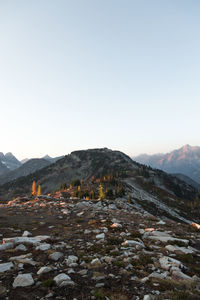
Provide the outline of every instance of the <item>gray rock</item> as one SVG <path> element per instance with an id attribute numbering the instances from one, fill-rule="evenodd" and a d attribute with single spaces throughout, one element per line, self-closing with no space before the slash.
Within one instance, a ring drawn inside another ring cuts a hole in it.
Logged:
<path id="1" fill-rule="evenodd" d="M 185 274 L 180 270 L 177 268 L 176 269 L 172 271 L 172 276 L 174 279 L 181 280 L 193 280 L 193 278 Z"/>
<path id="2" fill-rule="evenodd" d="M 2 244 L 0 246 L 0 251 L 4 251 L 8 249 L 12 249 L 14 246 L 15 245 L 11 242 L 6 243 Z"/>
<path id="3" fill-rule="evenodd" d="M 51 245 L 47 243 L 42 243 L 36 247 L 36 250 L 45 251 L 50 249 L 51 247 Z"/>
<path id="4" fill-rule="evenodd" d="M 164 247 L 166 248 L 166 249 L 171 252 L 175 252 L 177 251 L 181 252 L 185 254 L 191 254 L 197 251 L 195 249 L 190 247 L 186 248 L 187 247 L 181 247 L 174 245 L 168 245 Z"/>
<path id="5" fill-rule="evenodd" d="M 31 245 L 38 244 L 42 241 L 49 239 L 50 239 L 50 236 L 43 235 L 43 237 L 41 234 L 40 236 L 32 237 L 18 237 L 8 238 L 4 238 L 3 241 L 5 243 L 13 243 L 17 245 L 20 244 L 27 244 Z"/>
<path id="6" fill-rule="evenodd" d="M 145 295 L 143 299 L 144 300 L 154 300 L 156 298 L 152 295 Z"/>
<path id="7" fill-rule="evenodd" d="M 144 248 L 145 246 L 143 242 L 142 241 L 140 242 L 133 240 L 127 240 L 121 244 L 124 246 L 141 246 L 139 247 Z"/>
<path id="8" fill-rule="evenodd" d="M 47 273 L 53 270 L 52 269 L 51 267 L 43 266 L 45 267 L 41 267 L 38 271 L 37 274 L 39 275 L 45 273 Z"/>
<path id="9" fill-rule="evenodd" d="M 62 273 L 54 277 L 54 280 L 59 287 L 63 282 L 72 282 L 71 278 L 67 275 L 64 273 Z"/>
<path id="10" fill-rule="evenodd" d="M 144 237 L 150 239 L 154 240 L 158 240 L 162 242 L 168 242 L 173 241 L 182 242 L 186 244 L 187 245 L 189 244 L 189 240 L 183 239 L 181 239 L 175 238 L 171 236 L 166 232 L 156 231 L 151 231 L 153 232 L 148 232 L 144 234 Z"/>
<path id="11" fill-rule="evenodd" d="M 21 244 L 20 244 L 14 249 L 21 251 L 27 251 L 27 249 L 25 245 Z"/>
<path id="12" fill-rule="evenodd" d="M 102 262 L 97 258 L 96 258 L 91 261 L 91 265 L 100 264 Z"/>
<path id="13" fill-rule="evenodd" d="M 4 263 L 0 264 L 0 273 L 2 273 L 8 271 L 15 266 L 12 264 L 14 263 L 10 262 L 8 263 Z"/>
<path id="14" fill-rule="evenodd" d="M 103 233 L 96 235 L 96 239 L 104 239 L 105 238 L 105 234 Z"/>
<path id="15" fill-rule="evenodd" d="M 163 257 L 159 259 L 159 263 L 160 263 L 162 269 L 167 270 L 168 270 L 173 267 L 179 267 L 177 268 L 181 267 L 182 269 L 183 265 L 179 260 L 177 260 L 170 257 L 164 256 Z"/>
<path id="16" fill-rule="evenodd" d="M 63 258 L 63 253 L 59 252 L 55 252 L 51 254 L 50 253 L 49 257 L 51 260 L 58 261 L 62 256 Z"/>
<path id="17" fill-rule="evenodd" d="M 28 237 L 33 236 L 31 235 L 33 234 L 28 231 L 24 231 L 24 234 L 23 232 L 22 237 Z"/>
<path id="18" fill-rule="evenodd" d="M 19 274 L 15 279 L 13 283 L 13 288 L 19 287 L 23 287 L 30 286 L 34 284 L 34 281 L 31 274 L 29 273 L 25 274 Z"/>
<path id="19" fill-rule="evenodd" d="M 10 261 L 14 261 L 18 263 L 27 264 L 33 265 L 33 266 L 37 265 L 37 262 L 33 261 L 32 257 L 31 259 L 32 254 L 30 253 L 27 254 L 18 256 L 12 257 L 9 258 Z"/>

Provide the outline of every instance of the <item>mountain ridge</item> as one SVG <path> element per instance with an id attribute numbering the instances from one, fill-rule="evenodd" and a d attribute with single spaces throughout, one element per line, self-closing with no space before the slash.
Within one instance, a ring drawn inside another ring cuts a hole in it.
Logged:
<path id="1" fill-rule="evenodd" d="M 199 222 L 199 209 L 195 207 L 199 196 L 197 189 L 176 177 L 159 170 L 153 169 L 144 165 L 139 164 L 123 153 L 119 151 L 115 151 L 105 148 L 100 149 L 92 149 L 75 151 L 54 163 L 31 174 L 5 184 L 0 187 L 0 200 L 5 201 L 17 196 L 25 196 L 30 195 L 33 180 L 35 180 L 37 185 L 41 185 L 44 194 L 51 193 L 60 189 L 60 186 L 69 186 L 73 180 L 78 179 L 86 185 L 90 190 L 94 189 L 98 190 L 99 183 L 102 182 L 104 188 L 108 187 L 112 189 L 115 196 L 116 192 L 116 185 L 123 187 L 126 199 L 132 199 L 136 206 L 140 206 L 147 211 L 155 215 L 164 215 L 168 217 L 177 219 L 186 222 L 191 219 Z M 108 186 L 107 178 L 114 178 L 114 183 Z"/>
<path id="2" fill-rule="evenodd" d="M 143 164 L 149 165 L 154 168 L 160 169 L 166 172 L 171 173 L 180 173 L 189 177 L 195 181 L 199 184 L 200 182 L 200 146 L 191 146 L 187 144 L 180 148 L 165 154 L 152 154 L 154 155 L 143 154 L 133 157 L 133 159 Z"/>

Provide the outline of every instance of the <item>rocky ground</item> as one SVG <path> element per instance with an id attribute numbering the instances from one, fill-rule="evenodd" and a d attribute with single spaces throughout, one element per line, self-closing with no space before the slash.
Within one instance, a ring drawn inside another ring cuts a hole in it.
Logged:
<path id="1" fill-rule="evenodd" d="M 0 299 L 20 300 L 45 299 L 74 299 L 80 300 L 94 299 L 117 300 L 142 299 L 146 300 L 157 299 L 200 299 L 200 232 L 194 226 L 165 219 L 159 219 L 147 213 L 140 211 L 124 199 L 93 201 L 86 201 L 75 199 L 55 198 L 48 196 L 43 196 L 37 199 L 18 198 L 0 206 L 0 230 L 2 242 L 0 246 Z"/>

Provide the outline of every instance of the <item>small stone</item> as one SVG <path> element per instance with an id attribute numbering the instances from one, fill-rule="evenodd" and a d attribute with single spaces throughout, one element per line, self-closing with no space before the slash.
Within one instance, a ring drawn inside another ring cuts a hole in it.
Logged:
<path id="1" fill-rule="evenodd" d="M 103 233 L 96 235 L 96 239 L 104 239 L 105 238 L 105 234 Z"/>
<path id="2" fill-rule="evenodd" d="M 103 283 L 98 283 L 94 286 L 97 288 L 105 287 L 103 286 L 106 284 Z"/>
<path id="3" fill-rule="evenodd" d="M 33 234 L 28 231 L 24 231 L 24 234 L 23 232 L 22 237 L 28 237 L 33 236 L 31 235 Z"/>
<path id="4" fill-rule="evenodd" d="M 41 267 L 38 271 L 37 274 L 39 275 L 45 273 L 47 273 L 53 270 L 52 269 L 51 267 L 43 266 L 45 267 Z"/>
<path id="5" fill-rule="evenodd" d="M 51 254 L 50 253 L 49 257 L 51 260 L 58 261 L 62 256 L 63 258 L 63 253 L 59 252 L 55 252 Z"/>
<path id="6" fill-rule="evenodd" d="M 78 272 L 78 273 L 83 276 L 87 274 L 87 270 L 85 269 L 82 270 Z"/>
<path id="7" fill-rule="evenodd" d="M 144 300 L 153 300 L 154 298 L 154 296 L 150 295 L 145 295 L 143 299 Z"/>
<path id="8" fill-rule="evenodd" d="M 113 259 L 112 257 L 106 256 L 105 255 L 104 260 L 106 263 L 112 263 Z"/>
<path id="9" fill-rule="evenodd" d="M 51 247 L 51 245 L 47 243 L 43 243 L 39 245 L 36 247 L 36 251 L 37 250 L 45 251 L 50 249 Z"/>
<path id="10" fill-rule="evenodd" d="M 67 275 L 64 273 L 62 273 L 54 277 L 54 280 L 59 287 L 60 285 L 63 281 L 71 281 L 71 278 Z"/>
<path id="11" fill-rule="evenodd" d="M 113 223 L 111 226 L 111 228 L 122 228 L 122 225 L 118 223 Z"/>
<path id="12" fill-rule="evenodd" d="M 144 248 L 145 247 L 143 242 L 142 241 L 140 242 L 132 240 L 127 240 L 121 244 L 124 246 L 138 246 L 142 248 Z"/>
<path id="13" fill-rule="evenodd" d="M 101 263 L 99 259 L 97 258 L 96 258 L 91 261 L 91 265 L 100 264 Z"/>
<path id="14" fill-rule="evenodd" d="M 19 274 L 15 279 L 13 283 L 13 288 L 19 287 L 23 287 L 30 286 L 34 284 L 34 281 L 31 274 L 29 273 L 25 274 Z"/>

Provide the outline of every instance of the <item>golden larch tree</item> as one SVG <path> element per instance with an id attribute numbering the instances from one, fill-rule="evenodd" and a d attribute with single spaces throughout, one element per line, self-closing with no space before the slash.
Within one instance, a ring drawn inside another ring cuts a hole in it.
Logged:
<path id="1" fill-rule="evenodd" d="M 32 184 L 32 195 L 35 196 L 36 194 L 36 186 L 35 179 Z"/>
<path id="2" fill-rule="evenodd" d="M 104 190 L 102 184 L 100 184 L 99 187 L 99 197 L 101 200 L 105 198 Z"/>
<path id="3" fill-rule="evenodd" d="M 37 191 L 37 196 L 40 196 L 41 194 L 41 185 L 39 185 Z"/>

